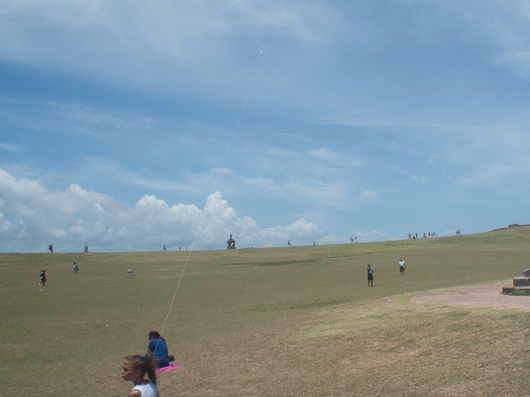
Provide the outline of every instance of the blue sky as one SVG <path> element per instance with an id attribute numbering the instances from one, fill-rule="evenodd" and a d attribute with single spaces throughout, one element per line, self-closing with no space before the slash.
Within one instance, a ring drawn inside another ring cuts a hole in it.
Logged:
<path id="1" fill-rule="evenodd" d="M 0 0 L 0 252 L 40 252 L 53 242 L 56 251 L 81 251 L 85 243 L 94 251 L 160 250 L 164 243 L 171 251 L 185 246 L 195 249 L 223 249 L 232 233 L 239 248 L 272 246 L 343 243 L 355 235 L 359 242 L 407 238 L 408 233 L 480 233 L 513 223 L 529 223 L 530 185 L 530 1 L 471 0 L 247 1 L 116 1 Z"/>

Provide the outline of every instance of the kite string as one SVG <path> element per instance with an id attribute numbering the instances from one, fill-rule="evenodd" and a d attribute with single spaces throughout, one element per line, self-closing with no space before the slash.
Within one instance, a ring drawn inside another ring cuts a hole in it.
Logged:
<path id="1" fill-rule="evenodd" d="M 210 195 L 213 194 L 217 186 L 219 179 L 221 173 L 239 128 L 240 123 L 246 110 L 249 101 L 254 90 L 254 87 L 261 69 L 263 57 L 263 51 L 260 51 L 260 56 L 258 65 L 257 65 L 255 73 L 246 97 L 238 117 L 226 150 L 220 165 L 217 171 L 216 177 L 213 183 Z M 169 319 L 170 314 L 175 303 L 176 299 L 183 277 L 186 272 L 193 248 L 194 245 L 197 239 L 206 216 L 206 211 L 203 211 L 201 219 L 198 225 L 190 248 L 176 286 L 164 321 L 160 333 L 163 333 Z"/>

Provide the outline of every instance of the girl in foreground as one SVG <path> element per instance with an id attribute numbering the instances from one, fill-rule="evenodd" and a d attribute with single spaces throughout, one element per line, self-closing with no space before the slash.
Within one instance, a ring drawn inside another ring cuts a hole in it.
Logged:
<path id="1" fill-rule="evenodd" d="M 121 374 L 123 380 L 132 382 L 134 386 L 128 394 L 128 397 L 160 397 L 156 386 L 157 382 L 156 367 L 155 361 L 152 354 L 149 354 L 145 357 L 138 355 L 134 355 L 126 357 L 123 362 Z M 144 379 L 146 374 L 147 374 L 148 379 Z"/>

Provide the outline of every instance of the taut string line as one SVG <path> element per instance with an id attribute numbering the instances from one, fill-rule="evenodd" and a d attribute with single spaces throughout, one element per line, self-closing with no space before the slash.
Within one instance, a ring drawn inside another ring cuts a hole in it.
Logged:
<path id="1" fill-rule="evenodd" d="M 238 117 L 226 150 L 221 163 L 219 167 L 211 190 L 210 195 L 214 193 L 221 173 L 238 130 L 241 121 L 246 109 L 247 105 L 252 94 L 261 68 L 263 57 L 263 51 L 260 51 L 260 59 L 255 71 L 254 76 Z M 203 214 L 196 231 L 192 243 L 181 272 L 175 289 L 163 324 L 160 333 L 162 334 L 167 324 L 170 314 L 175 303 L 176 299 L 183 277 L 186 272 L 190 257 L 193 250 L 193 247 L 201 230 L 201 227 L 205 219 L 205 210 Z"/>

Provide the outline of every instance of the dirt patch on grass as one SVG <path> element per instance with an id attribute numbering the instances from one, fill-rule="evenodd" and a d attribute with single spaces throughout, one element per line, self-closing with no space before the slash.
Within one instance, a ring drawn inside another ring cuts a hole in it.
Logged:
<path id="1" fill-rule="evenodd" d="M 432 291 L 420 296 L 413 298 L 412 302 L 417 303 L 421 303 L 456 306 L 489 307 L 497 309 L 504 309 L 509 308 L 516 309 L 520 309 L 526 312 L 530 312 L 530 296 L 513 296 L 501 294 L 503 287 L 508 287 L 512 285 L 512 279 L 504 281 L 485 285 L 465 287 L 454 289 Z"/>

